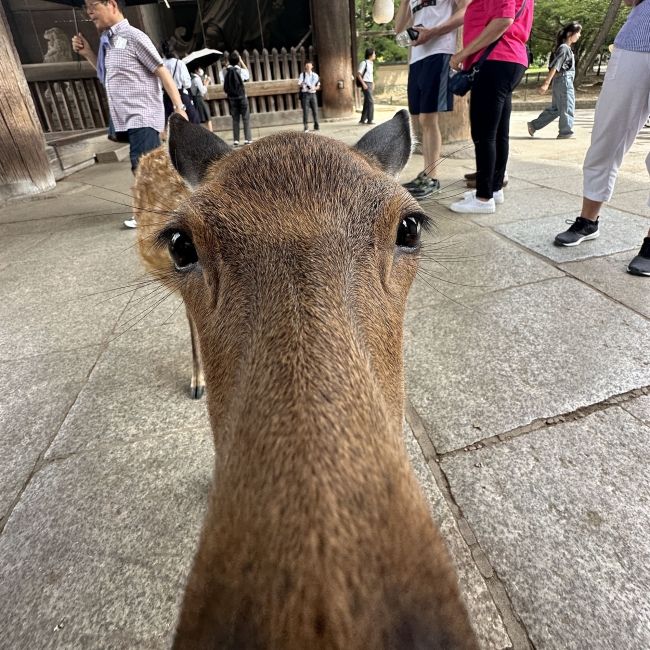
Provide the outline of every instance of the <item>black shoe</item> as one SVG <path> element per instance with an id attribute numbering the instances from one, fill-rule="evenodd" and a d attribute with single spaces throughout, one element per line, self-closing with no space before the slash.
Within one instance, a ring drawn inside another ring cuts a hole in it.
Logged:
<path id="1" fill-rule="evenodd" d="M 559 133 L 557 137 L 557 139 L 570 139 L 575 137 L 575 132 L 571 131 L 567 133 Z"/>
<path id="2" fill-rule="evenodd" d="M 415 178 L 410 181 L 401 185 L 410 192 L 412 190 L 417 189 L 425 182 L 428 177 L 424 171 L 421 171 Z"/>
<path id="3" fill-rule="evenodd" d="M 317 124 L 315 124 L 313 128 L 314 131 L 318 131 L 319 129 L 319 125 Z"/>
<path id="4" fill-rule="evenodd" d="M 595 222 L 582 217 L 578 217 L 574 222 L 568 220 L 565 222 L 571 224 L 570 228 L 563 232 L 558 234 L 555 238 L 555 244 L 562 246 L 576 246 L 582 242 L 588 240 L 596 239 L 599 235 L 599 225 L 598 218 Z"/>
<path id="5" fill-rule="evenodd" d="M 639 253 L 630 263 L 627 270 L 631 274 L 643 276 L 650 276 L 650 236 L 645 238 Z"/>
<path id="6" fill-rule="evenodd" d="M 441 187 L 440 183 L 437 179 L 427 178 L 416 188 L 408 190 L 413 197 L 419 200 L 441 192 Z"/>

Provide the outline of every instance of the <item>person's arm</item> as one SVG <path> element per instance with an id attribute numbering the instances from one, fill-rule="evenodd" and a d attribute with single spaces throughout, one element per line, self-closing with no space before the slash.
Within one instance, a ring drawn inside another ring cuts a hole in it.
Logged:
<path id="1" fill-rule="evenodd" d="M 413 45 L 420 45 L 425 43 L 433 38 L 437 38 L 445 34 L 455 30 L 463 25 L 465 11 L 471 0 L 456 0 L 455 4 L 456 8 L 454 12 L 448 20 L 436 26 L 430 28 L 418 27 L 419 35 Z"/>
<path id="2" fill-rule="evenodd" d="M 88 42 L 80 32 L 78 34 L 72 37 L 72 46 L 73 50 L 82 56 L 96 68 L 97 64 L 97 56 L 90 46 Z"/>
<path id="3" fill-rule="evenodd" d="M 450 67 L 453 69 L 461 69 L 462 63 L 471 55 L 482 50 L 502 36 L 514 22 L 514 18 L 493 18 L 486 26 L 477 38 L 476 38 L 452 57 L 450 61 Z"/>
<path id="4" fill-rule="evenodd" d="M 159 78 L 164 88 L 171 100 L 174 108 L 174 112 L 182 116 L 187 119 L 186 111 L 181 99 L 180 94 L 171 75 L 164 65 L 160 65 L 154 70 L 153 74 Z"/>
<path id="5" fill-rule="evenodd" d="M 539 90 L 539 94 L 545 94 L 549 87 L 553 79 L 557 72 L 556 68 L 552 67 L 546 77 L 544 81 Z"/>
<path id="6" fill-rule="evenodd" d="M 410 0 L 402 0 L 395 19 L 395 32 L 399 34 L 399 33 L 404 31 L 407 27 L 411 26 L 412 20 L 412 15 L 410 7 Z"/>
<path id="7" fill-rule="evenodd" d="M 316 74 L 316 82 L 315 89 L 316 91 L 320 90 L 321 85 L 320 81 L 320 77 Z"/>

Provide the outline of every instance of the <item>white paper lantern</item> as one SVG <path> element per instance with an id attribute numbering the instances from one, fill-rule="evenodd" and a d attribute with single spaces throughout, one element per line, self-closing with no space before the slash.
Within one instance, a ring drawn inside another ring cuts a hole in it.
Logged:
<path id="1" fill-rule="evenodd" d="M 381 24 L 390 22 L 394 16 L 394 5 L 393 0 L 375 0 L 372 15 L 374 23 Z"/>

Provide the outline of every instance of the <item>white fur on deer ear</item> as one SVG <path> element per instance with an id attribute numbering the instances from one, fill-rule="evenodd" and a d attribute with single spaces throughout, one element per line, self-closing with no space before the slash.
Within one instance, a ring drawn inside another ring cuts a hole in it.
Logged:
<path id="1" fill-rule="evenodd" d="M 183 179 L 192 186 L 200 184 L 204 179 L 207 169 L 211 163 L 227 154 L 231 149 L 227 143 L 201 126 L 193 124 L 176 114 L 172 114 L 169 119 L 169 155 L 174 166 Z"/>
<path id="2" fill-rule="evenodd" d="M 353 148 L 376 159 L 380 166 L 386 173 L 397 176 L 405 166 L 411 155 L 412 144 L 409 113 L 404 109 L 396 113 L 392 119 L 379 125 L 364 135 Z"/>

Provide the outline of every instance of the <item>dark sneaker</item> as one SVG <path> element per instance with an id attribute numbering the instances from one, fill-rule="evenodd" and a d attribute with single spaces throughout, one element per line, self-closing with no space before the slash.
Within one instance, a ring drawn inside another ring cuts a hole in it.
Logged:
<path id="1" fill-rule="evenodd" d="M 534 135 L 536 131 L 537 130 L 533 127 L 532 122 L 527 122 L 527 129 L 530 136 L 530 137 L 534 137 Z"/>
<path id="2" fill-rule="evenodd" d="M 571 131 L 572 132 L 564 133 L 560 133 L 558 134 L 557 139 L 570 139 L 575 137 L 575 133 Z"/>
<path id="3" fill-rule="evenodd" d="M 419 188 L 424 182 L 428 177 L 424 171 L 418 174 L 414 179 L 402 185 L 404 188 L 410 191 L 413 189 Z"/>
<path id="4" fill-rule="evenodd" d="M 568 220 L 565 222 L 571 224 L 570 228 L 563 232 L 558 234 L 555 238 L 555 244 L 563 246 L 576 246 L 582 242 L 587 240 L 596 239 L 599 235 L 599 225 L 598 218 L 595 222 L 582 217 L 578 217 L 574 222 Z"/>
<path id="5" fill-rule="evenodd" d="M 650 236 L 645 238 L 639 253 L 630 263 L 627 270 L 631 274 L 643 276 L 650 276 Z"/>
<path id="6" fill-rule="evenodd" d="M 412 196 L 417 199 L 423 199 L 437 193 L 441 192 L 441 186 L 438 180 L 427 177 L 424 181 L 418 188 L 409 190 Z"/>

